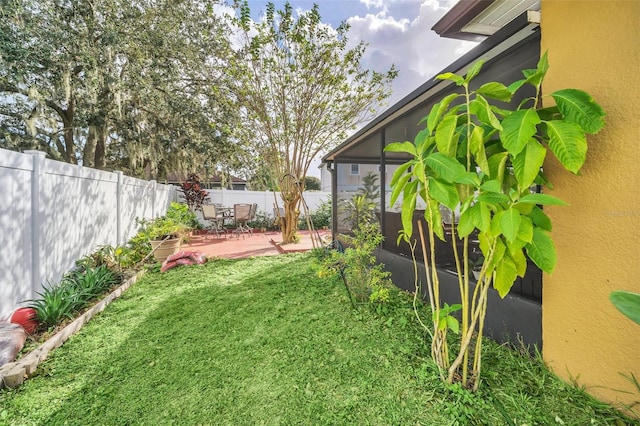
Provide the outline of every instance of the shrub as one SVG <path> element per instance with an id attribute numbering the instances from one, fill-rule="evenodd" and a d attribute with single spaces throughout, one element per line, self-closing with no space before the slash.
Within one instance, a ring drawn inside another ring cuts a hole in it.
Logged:
<path id="1" fill-rule="evenodd" d="M 366 223 L 361 223 L 354 232 L 354 236 L 348 239 L 348 246 L 344 251 L 336 250 L 325 250 L 321 249 L 315 252 L 319 276 L 339 274 L 342 278 L 353 304 L 367 302 L 373 304 L 383 304 L 389 302 L 390 298 L 389 290 L 392 286 L 389 272 L 384 270 L 384 266 L 377 261 L 373 253 L 380 245 L 383 240 L 378 224 Z"/>
<path id="2" fill-rule="evenodd" d="M 66 274 L 58 284 L 44 287 L 43 292 L 37 293 L 40 298 L 28 301 L 28 306 L 36 310 L 36 316 L 42 326 L 49 328 L 57 325 L 66 319 L 72 319 L 93 300 L 110 290 L 114 285 L 120 282 L 119 276 L 104 265 L 95 268 L 79 269 Z"/>
<path id="3" fill-rule="evenodd" d="M 179 189 L 183 194 L 188 208 L 192 208 L 194 210 L 201 210 L 202 204 L 209 200 L 207 191 L 201 187 L 200 180 L 196 174 L 189 174 L 187 181 L 181 184 Z"/>
<path id="4" fill-rule="evenodd" d="M 315 229 L 320 229 L 324 227 L 331 227 L 332 212 L 332 208 L 331 199 L 329 198 L 321 203 L 317 209 L 310 214 Z M 299 229 L 304 230 L 308 229 L 306 218 L 305 216 L 301 216 L 299 220 Z"/>
<path id="5" fill-rule="evenodd" d="M 191 210 L 187 204 L 181 203 L 172 202 L 165 216 L 165 217 L 185 226 L 186 227 L 192 229 L 202 229 L 202 226 L 195 213 Z"/>
<path id="6" fill-rule="evenodd" d="M 36 316 L 41 325 L 46 328 L 54 327 L 65 319 L 72 319 L 76 311 L 77 299 L 71 288 L 62 282 L 56 285 L 44 287 L 43 291 L 38 293 L 39 299 L 32 300 L 28 301 L 28 306 L 36 310 Z"/>

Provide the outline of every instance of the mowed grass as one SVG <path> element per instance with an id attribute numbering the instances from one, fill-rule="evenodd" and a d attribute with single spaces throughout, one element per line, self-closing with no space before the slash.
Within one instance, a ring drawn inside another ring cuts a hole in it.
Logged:
<path id="1" fill-rule="evenodd" d="M 149 273 L 54 353 L 20 389 L 0 392 L 0 425 L 121 425 L 208 424 L 212 425 L 343 424 L 373 425 L 534 424 L 599 425 L 632 423 L 610 407 L 592 400 L 584 391 L 562 383 L 537 362 L 494 344 L 488 344 L 484 362 L 486 379 L 477 395 L 441 383 L 428 355 L 428 348 L 403 296 L 385 316 L 365 308 L 353 310 L 340 281 L 317 278 L 309 255 L 287 255 L 234 261 L 216 259 L 201 267 L 181 267 L 164 274 Z"/>

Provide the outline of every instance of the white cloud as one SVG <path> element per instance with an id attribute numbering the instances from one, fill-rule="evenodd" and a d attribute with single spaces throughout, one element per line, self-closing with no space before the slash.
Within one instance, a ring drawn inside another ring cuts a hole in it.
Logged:
<path id="1" fill-rule="evenodd" d="M 368 11 L 369 10 L 373 8 L 386 10 L 385 2 L 384 0 L 360 0 L 360 2 L 366 6 Z"/>
<path id="2" fill-rule="evenodd" d="M 352 26 L 349 33 L 350 42 L 356 43 L 360 40 L 366 41 L 369 45 L 364 59 L 366 67 L 385 72 L 394 63 L 399 74 L 393 86 L 393 92 L 389 104 L 393 104 L 431 78 L 476 44 L 439 37 L 431 28 L 450 8 L 453 2 L 448 0 L 435 0 L 417 1 L 403 0 L 405 1 L 386 2 L 384 9 L 376 13 L 368 13 L 364 16 L 353 16 L 346 21 Z M 374 6 L 381 2 L 377 0 L 359 0 L 363 3 Z"/>

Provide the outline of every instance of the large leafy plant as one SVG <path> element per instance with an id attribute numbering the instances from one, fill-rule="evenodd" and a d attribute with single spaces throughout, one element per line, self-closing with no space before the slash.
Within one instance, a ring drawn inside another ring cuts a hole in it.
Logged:
<path id="1" fill-rule="evenodd" d="M 420 233 L 426 267 L 426 278 L 432 311 L 432 321 L 428 328 L 432 336 L 432 355 L 440 370 L 442 378 L 450 382 L 459 379 L 465 386 L 477 389 L 481 367 L 481 343 L 489 289 L 493 286 L 502 298 L 508 294 L 516 278 L 525 276 L 528 257 L 545 272 L 552 272 L 556 264 L 556 251 L 550 235 L 551 221 L 542 209 L 543 205 L 565 205 L 563 201 L 551 195 L 531 192 L 531 185 L 550 186 L 541 169 L 547 155 L 550 151 L 568 171 L 577 174 L 585 161 L 587 150 L 586 133 L 594 134 L 604 126 L 604 111 L 587 93 L 574 89 L 559 90 L 549 94 L 556 105 L 544 108 L 540 107 L 542 81 L 548 69 L 546 52 L 535 68 L 522 71 L 524 78 L 508 85 L 492 81 L 472 90 L 472 81 L 481 72 L 483 61 L 474 64 L 464 76 L 451 73 L 440 74 L 437 78 L 450 81 L 462 88 L 462 93 L 450 94 L 434 105 L 423 121 L 426 128 L 419 132 L 414 141 L 397 142 L 386 147 L 386 151 L 407 153 L 412 157 L 397 169 L 392 178 L 391 206 L 402 196 L 402 228 L 398 241 L 403 239 L 413 247 L 413 215 L 418 197 L 426 203 L 424 218 L 428 225 L 428 246 L 421 228 Z M 459 222 L 450 230 L 461 301 L 460 308 L 441 304 L 434 245 L 435 237 L 445 240 L 441 209 L 459 214 Z M 471 234 L 477 234 L 483 259 L 477 283 L 470 279 L 469 242 Z M 525 99 L 513 108 L 495 106 L 492 101 L 510 102 L 519 90 L 528 85 L 535 87 L 535 95 Z M 450 329 L 461 334 L 460 349 L 452 360 L 447 342 L 447 333 Z"/>

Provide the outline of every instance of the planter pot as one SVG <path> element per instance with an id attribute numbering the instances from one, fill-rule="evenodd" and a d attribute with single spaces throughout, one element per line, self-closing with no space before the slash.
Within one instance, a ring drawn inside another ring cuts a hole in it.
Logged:
<path id="1" fill-rule="evenodd" d="M 24 307 L 22 308 L 18 308 L 12 315 L 10 321 L 12 323 L 20 325 L 24 328 L 25 332 L 29 334 L 33 334 L 37 328 L 39 323 L 36 317 L 36 310 L 32 308 Z"/>
<path id="2" fill-rule="evenodd" d="M 155 240 L 150 241 L 151 246 L 154 251 L 154 257 L 158 262 L 162 263 L 171 255 L 178 252 L 180 248 L 181 240 L 180 238 L 172 238 L 172 239 L 153 241 Z"/>

